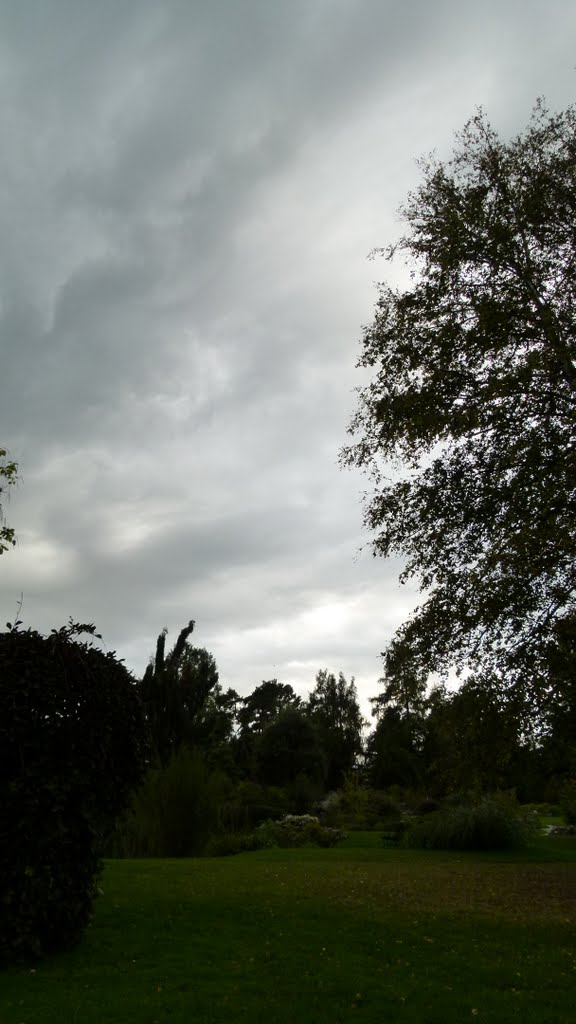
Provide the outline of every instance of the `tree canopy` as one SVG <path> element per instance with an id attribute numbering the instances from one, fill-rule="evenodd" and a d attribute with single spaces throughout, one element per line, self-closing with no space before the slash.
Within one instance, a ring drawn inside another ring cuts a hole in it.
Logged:
<path id="1" fill-rule="evenodd" d="M 288 707 L 298 707 L 300 703 L 299 698 L 290 684 L 283 684 L 272 678 L 272 680 L 265 680 L 258 686 L 244 699 L 238 712 L 238 721 L 242 732 L 260 733 L 277 718 L 281 711 Z"/>
<path id="2" fill-rule="evenodd" d="M 553 115 L 538 101 L 525 132 L 503 142 L 480 110 L 457 136 L 452 158 L 444 163 L 434 156 L 420 163 L 423 180 L 399 211 L 407 230 L 399 241 L 378 252 L 389 260 L 402 256 L 410 268 L 410 283 L 402 290 L 381 283 L 373 323 L 364 329 L 359 366 L 372 371 L 369 383 L 359 389 L 359 404 L 349 429 L 354 441 L 342 451 L 343 464 L 363 468 L 374 476 L 374 492 L 365 499 L 365 523 L 372 532 L 374 555 L 402 555 L 406 562 L 401 580 L 416 579 L 424 602 L 398 631 L 386 653 L 387 671 L 445 671 L 451 666 L 495 673 L 508 681 L 530 681 L 534 693 L 547 682 L 559 621 L 572 621 L 576 603 L 576 107 Z"/>
<path id="3" fill-rule="evenodd" d="M 196 624 L 192 620 L 181 631 L 175 644 L 167 656 L 165 652 L 167 629 L 162 630 L 158 637 L 155 656 L 151 660 L 139 685 L 140 696 L 143 702 L 156 754 L 162 764 L 166 764 L 182 745 L 192 741 L 196 721 L 210 693 L 217 687 L 219 678 L 216 663 L 213 657 L 206 649 L 193 646 L 187 641 Z"/>
<path id="4" fill-rule="evenodd" d="M 338 677 L 324 669 L 319 671 L 316 676 L 316 684 L 309 697 L 306 707 L 312 721 L 318 728 L 327 759 L 327 786 L 334 789 L 342 785 L 346 773 L 353 769 L 362 750 L 362 732 L 363 720 L 359 705 L 354 677 L 349 684 L 341 671 Z"/>

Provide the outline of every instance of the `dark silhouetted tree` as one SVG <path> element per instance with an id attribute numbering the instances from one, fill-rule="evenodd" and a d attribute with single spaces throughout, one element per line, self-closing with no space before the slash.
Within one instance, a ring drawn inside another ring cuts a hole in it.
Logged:
<path id="1" fill-rule="evenodd" d="M 158 637 L 155 656 L 147 668 L 140 685 L 140 693 L 144 704 L 158 759 L 162 765 L 166 765 L 172 756 L 181 746 L 192 742 L 194 723 L 210 693 L 218 685 L 218 673 L 214 657 L 203 648 L 192 647 L 187 641 L 194 628 L 195 623 L 192 619 L 181 631 L 175 644 L 169 654 L 165 656 L 166 629 Z"/>
<path id="2" fill-rule="evenodd" d="M 362 733 L 363 719 L 358 702 L 356 686 L 353 677 L 349 683 L 340 671 L 338 678 L 327 670 L 320 670 L 316 676 L 316 683 L 306 705 L 307 712 L 318 729 L 327 762 L 327 786 L 331 789 L 336 789 L 342 786 L 345 774 L 353 769 L 362 750 Z"/>
<path id="3" fill-rule="evenodd" d="M 275 679 L 264 681 L 250 694 L 242 700 L 242 704 L 238 712 L 238 719 L 241 731 L 255 734 L 259 733 L 276 718 L 283 709 L 289 706 L 298 707 L 300 703 L 300 699 L 296 694 L 291 685 L 280 683 Z"/>
<path id="4" fill-rule="evenodd" d="M 321 741 L 318 731 L 304 712 L 294 705 L 287 705 L 256 739 L 255 750 L 256 778 L 262 783 L 274 786 L 288 786 L 300 776 L 304 776 L 320 787 L 324 784 L 326 765 Z"/>
<path id="5" fill-rule="evenodd" d="M 480 111 L 461 131 L 452 160 L 444 164 L 434 157 L 421 163 L 423 182 L 401 210 L 408 233 L 383 252 L 388 259 L 402 255 L 410 268 L 411 284 L 401 291 L 381 284 L 373 323 L 365 329 L 359 365 L 372 371 L 372 380 L 359 390 L 359 407 L 349 430 L 357 440 L 341 454 L 343 463 L 373 472 L 376 490 L 365 506 L 365 523 L 374 534 L 373 553 L 386 557 L 395 554 L 406 559 L 402 579 L 416 578 L 425 596 L 422 604 L 396 634 L 389 651 L 412 663 L 416 672 L 446 671 L 451 664 L 528 687 L 534 695 L 547 678 L 551 644 L 556 642 L 556 623 L 575 612 L 576 554 L 576 107 L 553 116 L 538 102 L 527 130 L 509 143 L 501 140 Z"/>

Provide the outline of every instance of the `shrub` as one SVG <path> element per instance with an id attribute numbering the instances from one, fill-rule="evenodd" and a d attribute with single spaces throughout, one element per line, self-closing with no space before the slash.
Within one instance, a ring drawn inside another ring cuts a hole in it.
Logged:
<path id="1" fill-rule="evenodd" d="M 439 801 L 433 798 L 426 797 L 419 801 L 415 808 L 415 814 L 422 815 L 430 814 L 439 811 L 441 806 Z"/>
<path id="2" fill-rule="evenodd" d="M 288 815 L 279 821 L 266 821 L 255 830 L 256 841 L 261 846 L 277 846 L 283 848 L 290 848 L 308 846 L 318 846 L 326 848 L 335 846 L 346 835 L 339 829 L 326 827 L 322 825 L 317 817 L 310 815 Z"/>
<path id="3" fill-rule="evenodd" d="M 562 815 L 567 826 L 576 826 L 576 779 L 570 779 L 564 786 L 560 794 L 560 804 Z"/>
<path id="4" fill-rule="evenodd" d="M 400 817 L 401 811 L 401 807 L 397 800 L 385 791 L 371 790 L 367 792 L 369 797 L 368 808 L 369 821 L 375 825 L 381 822 Z"/>
<path id="5" fill-rule="evenodd" d="M 289 811 L 289 799 L 286 789 L 261 785 L 250 780 L 243 780 L 235 786 L 221 806 L 219 812 L 219 832 L 248 832 L 254 829 L 258 824 L 271 818 L 279 818 Z"/>
<path id="6" fill-rule="evenodd" d="M 206 856 L 213 857 L 235 855 L 244 852 L 252 851 L 263 847 L 258 845 L 258 841 L 255 833 L 224 833 L 222 834 L 214 835 L 210 838 L 204 851 Z"/>
<path id="7" fill-rule="evenodd" d="M 401 844 L 413 821 L 412 816 L 407 814 L 400 814 L 398 817 L 392 818 L 386 823 L 385 830 L 381 837 L 384 845 L 388 846 L 392 845 L 396 846 Z"/>
<path id="8" fill-rule="evenodd" d="M 0 907 L 0 960 L 13 962 L 74 946 L 80 939 L 91 916 L 104 843 L 145 772 L 149 750 L 143 710 L 132 677 L 115 656 L 72 639 L 83 631 L 95 635 L 94 626 L 71 623 L 47 638 L 35 631 L 13 629 L 0 635 L 0 874 L 3 892 Z"/>
<path id="9" fill-rule="evenodd" d="M 526 813 L 532 812 L 540 817 L 557 817 L 562 815 L 562 811 L 559 805 L 548 803 L 522 803 L 522 811 Z"/>
<path id="10" fill-rule="evenodd" d="M 210 771 L 200 753 L 182 746 L 172 757 L 165 768 L 157 767 L 150 771 L 139 791 L 135 794 L 129 813 L 119 825 L 112 843 L 107 851 L 110 856 L 139 857 L 179 857 L 199 855 L 203 853 L 210 836 L 218 827 L 219 808 L 226 798 L 227 779 L 219 773 Z"/>
<path id="11" fill-rule="evenodd" d="M 330 794 L 330 800 L 325 799 L 319 806 L 322 822 L 333 827 L 343 827 L 349 829 L 374 829 L 391 818 L 397 818 L 401 813 L 401 806 L 386 791 L 362 787 L 355 776 L 347 776 L 343 789 L 337 793 Z"/>
<path id="12" fill-rule="evenodd" d="M 479 851 L 518 848 L 526 844 L 536 831 L 537 825 L 533 816 L 523 815 L 518 808 L 514 811 L 502 801 L 494 798 L 485 798 L 472 805 L 462 805 L 442 810 L 417 819 L 408 828 L 404 837 L 404 845 L 411 847 L 434 849 L 475 850 Z"/>
<path id="13" fill-rule="evenodd" d="M 295 814 L 304 814 L 310 812 L 318 798 L 319 793 L 321 789 L 318 783 L 314 781 L 307 775 L 303 772 L 300 772 L 293 781 L 286 785 L 285 790 L 289 811 Z"/>

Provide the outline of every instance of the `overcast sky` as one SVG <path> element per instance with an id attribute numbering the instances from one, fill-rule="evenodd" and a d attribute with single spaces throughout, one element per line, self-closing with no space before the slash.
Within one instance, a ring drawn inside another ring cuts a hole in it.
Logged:
<path id="1" fill-rule="evenodd" d="M 559 110 L 576 99 L 576 6 L 572 0 L 435 0 L 42 0 L 3 0 L 0 4 L 0 443 L 19 464 L 20 482 L 3 511 L 18 535 L 18 547 L 0 558 L 0 621 L 13 620 L 22 592 L 24 625 L 44 631 L 73 619 L 95 622 L 106 643 L 140 676 L 163 626 L 172 641 L 189 618 L 197 619 L 194 641 L 214 653 L 223 683 L 245 693 L 273 676 L 306 694 L 320 667 L 355 675 L 364 706 L 378 690 L 382 649 L 415 602 L 415 592 L 397 585 L 399 564 L 372 559 L 362 524 L 361 494 L 370 481 L 337 467 L 354 403 L 361 325 L 372 320 L 376 282 L 402 272 L 366 259 L 371 248 L 388 244 L 400 231 L 396 210 L 419 176 L 414 159 L 434 149 L 448 157 L 454 132 L 482 105 L 504 136 L 524 128 L 537 95 Z"/>

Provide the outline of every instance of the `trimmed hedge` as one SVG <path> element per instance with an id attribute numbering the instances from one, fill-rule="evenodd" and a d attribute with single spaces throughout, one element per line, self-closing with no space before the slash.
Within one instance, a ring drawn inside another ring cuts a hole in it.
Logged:
<path id="1" fill-rule="evenodd" d="M 71 623 L 46 637 L 33 630 L 0 633 L 0 908 L 0 962 L 17 962 L 75 946 L 90 920 L 100 870 L 102 846 L 146 770 L 149 749 L 143 711 L 132 677 L 115 656 L 73 639 L 82 631 L 96 635 L 93 626 Z"/>

